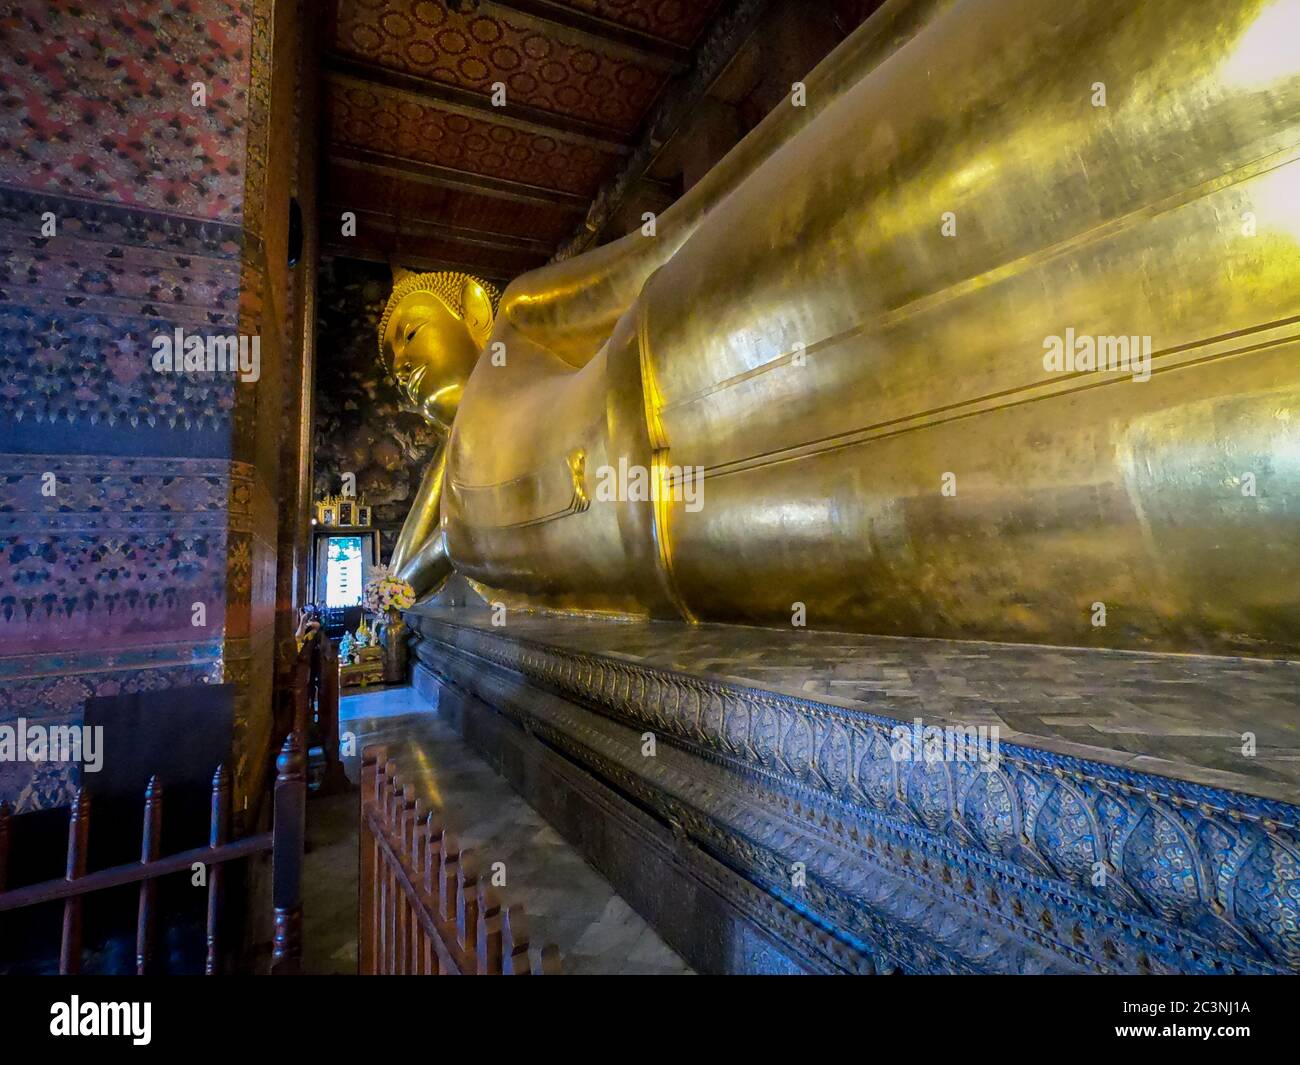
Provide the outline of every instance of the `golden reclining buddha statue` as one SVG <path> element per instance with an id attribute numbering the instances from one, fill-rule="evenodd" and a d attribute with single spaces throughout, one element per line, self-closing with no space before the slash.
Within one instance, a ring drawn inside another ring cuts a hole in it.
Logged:
<path id="1" fill-rule="evenodd" d="M 397 284 L 381 322 L 380 348 L 402 388 L 447 435 L 397 543 L 393 568 L 427 594 L 455 567 L 492 599 L 520 607 L 908 635 L 1287 656 L 1300 652 L 1300 17 L 1300 0 L 962 0 L 892 0 L 806 77 L 806 106 L 780 105 L 652 227 L 517 278 L 503 294 L 462 274 L 410 275 Z"/>

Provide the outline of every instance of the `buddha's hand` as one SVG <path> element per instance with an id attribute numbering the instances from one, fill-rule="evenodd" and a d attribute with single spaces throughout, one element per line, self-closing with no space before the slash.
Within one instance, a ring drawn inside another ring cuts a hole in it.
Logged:
<path id="1" fill-rule="evenodd" d="M 438 528 L 396 571 L 397 576 L 411 585 L 417 601 L 436 593 L 445 583 L 453 568 L 447 553 L 445 532 Z"/>

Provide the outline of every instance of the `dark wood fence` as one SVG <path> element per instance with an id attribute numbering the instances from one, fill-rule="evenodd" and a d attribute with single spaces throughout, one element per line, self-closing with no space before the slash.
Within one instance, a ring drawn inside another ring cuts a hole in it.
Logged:
<path id="1" fill-rule="evenodd" d="M 383 747 L 363 751 L 360 805 L 360 843 L 358 949 L 361 975 L 559 975 L 560 955 L 554 944 L 530 953 L 526 917 L 522 906 L 504 906 L 495 888 L 480 874 L 474 852 L 461 850 L 453 834 L 445 828 L 440 810 L 426 808 L 399 779 L 397 767 Z"/>
<path id="2" fill-rule="evenodd" d="M 299 971 L 301 954 L 301 874 L 305 827 L 305 751 L 302 731 L 293 731 L 286 740 L 276 762 L 273 830 L 234 841 L 229 840 L 231 791 L 229 771 L 222 765 L 214 773 L 211 789 L 209 845 L 165 856 L 159 855 L 164 804 L 164 788 L 157 775 L 151 778 L 144 792 L 141 861 L 88 872 L 87 857 L 91 827 L 92 799 L 84 785 L 77 790 L 69 810 L 66 876 L 8 890 L 12 814 L 8 803 L 0 804 L 0 913 L 60 900 L 64 901 L 59 970 L 62 975 L 79 973 L 82 961 L 82 915 L 87 896 L 124 885 L 139 884 L 139 897 L 134 971 L 143 976 L 152 964 L 157 919 L 157 880 L 173 873 L 190 873 L 194 862 L 207 866 L 206 974 L 219 972 L 222 945 L 219 941 L 226 864 L 271 851 L 275 937 L 271 971 L 280 975 Z"/>

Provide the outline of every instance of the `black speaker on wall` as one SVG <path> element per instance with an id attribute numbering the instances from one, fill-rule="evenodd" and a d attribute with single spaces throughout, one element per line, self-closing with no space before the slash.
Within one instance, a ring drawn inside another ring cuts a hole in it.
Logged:
<path id="1" fill-rule="evenodd" d="M 303 243 L 303 225 L 301 208 L 296 198 L 291 198 L 289 204 L 289 220 L 287 246 L 287 264 L 289 268 L 295 267 L 301 259 Z"/>

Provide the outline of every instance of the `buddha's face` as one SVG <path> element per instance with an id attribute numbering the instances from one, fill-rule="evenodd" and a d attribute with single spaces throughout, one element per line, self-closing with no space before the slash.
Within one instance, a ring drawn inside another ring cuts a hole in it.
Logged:
<path id="1" fill-rule="evenodd" d="M 388 363 L 400 389 L 425 417 L 444 430 L 449 428 L 455 415 L 464 386 L 477 360 L 480 346 L 466 321 L 454 315 L 438 297 L 428 292 L 415 291 L 404 297 L 390 316 L 383 341 Z"/>

